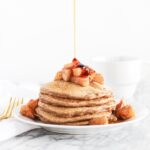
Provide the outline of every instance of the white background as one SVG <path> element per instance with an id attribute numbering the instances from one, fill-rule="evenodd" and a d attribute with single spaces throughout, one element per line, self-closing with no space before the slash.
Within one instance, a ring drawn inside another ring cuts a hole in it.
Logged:
<path id="1" fill-rule="evenodd" d="M 0 79 L 12 80 L 16 82 L 43 82 L 51 80 L 56 70 L 61 69 L 64 63 L 70 62 L 73 57 L 73 9 L 72 5 L 73 0 L 0 0 Z M 90 58 L 99 55 L 99 56 L 134 55 L 147 58 L 150 50 L 150 0 L 77 0 L 77 29 L 78 33 L 77 42 L 77 54 L 79 59 Z"/>

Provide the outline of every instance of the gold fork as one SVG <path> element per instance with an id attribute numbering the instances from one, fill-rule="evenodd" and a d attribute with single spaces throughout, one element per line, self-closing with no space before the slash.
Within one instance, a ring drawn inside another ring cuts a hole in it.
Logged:
<path id="1" fill-rule="evenodd" d="M 24 101 L 23 98 L 19 99 L 15 98 L 14 99 L 11 97 L 8 104 L 4 110 L 5 111 L 1 114 L 0 115 L 0 120 L 6 119 L 11 117 L 13 112 L 14 108 L 24 103 L 22 102 Z"/>

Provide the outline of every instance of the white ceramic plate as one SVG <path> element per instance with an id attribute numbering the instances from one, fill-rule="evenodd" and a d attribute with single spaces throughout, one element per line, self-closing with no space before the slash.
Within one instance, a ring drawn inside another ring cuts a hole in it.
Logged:
<path id="1" fill-rule="evenodd" d="M 140 122 L 142 120 L 148 116 L 149 112 L 149 110 L 140 104 L 141 105 L 134 105 L 134 106 L 136 113 L 136 117 L 134 119 L 119 123 L 115 124 L 103 125 L 85 126 L 68 126 L 62 125 L 46 124 L 39 121 L 35 121 L 30 119 L 23 116 L 19 113 L 20 109 L 20 107 L 16 108 L 15 112 L 14 113 L 14 117 L 18 120 L 24 123 L 26 123 L 32 125 L 36 125 L 41 127 L 49 131 L 58 133 L 75 134 L 92 134 L 104 132 L 107 132 L 111 130 L 118 129 L 125 127 L 127 127 L 136 123 L 136 124 Z"/>

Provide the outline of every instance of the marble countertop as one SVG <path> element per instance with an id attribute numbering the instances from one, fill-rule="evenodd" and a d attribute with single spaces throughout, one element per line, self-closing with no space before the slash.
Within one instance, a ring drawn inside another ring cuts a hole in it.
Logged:
<path id="1" fill-rule="evenodd" d="M 47 130 L 41 129 L 36 129 L 25 133 L 2 143 L 0 143 L 0 149 L 3 150 L 25 150 L 23 149 L 32 150 L 84 150 L 95 150 L 99 149 L 104 150 L 134 150 L 132 149 L 141 150 L 146 150 L 150 149 L 150 117 L 145 120 L 139 124 L 129 127 L 125 129 L 120 129 L 116 131 L 112 131 L 107 133 L 94 135 L 70 135 L 58 134 L 46 131 Z"/>
<path id="2" fill-rule="evenodd" d="M 60 134 L 49 132 L 43 129 L 35 129 L 31 131 L 29 131 L 4 142 L 0 142 L 0 150 L 25 150 L 23 149 L 32 150 L 85 150 L 99 150 L 97 149 L 106 150 L 135 150 L 133 149 L 140 150 L 149 150 L 150 148 L 150 116 L 146 119 L 137 124 L 135 124 L 131 126 L 125 128 L 112 131 L 109 131 L 106 133 L 94 135 L 70 135 Z M 138 102 L 144 104 L 150 109 L 150 99 L 149 101 L 150 93 L 150 84 L 145 84 L 145 85 L 141 87 L 136 91 L 136 96 L 133 98 Z"/>

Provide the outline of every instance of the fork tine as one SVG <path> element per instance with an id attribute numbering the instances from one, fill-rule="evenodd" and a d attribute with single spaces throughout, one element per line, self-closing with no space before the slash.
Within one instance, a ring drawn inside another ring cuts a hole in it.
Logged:
<path id="1" fill-rule="evenodd" d="M 0 116 L 0 120 L 4 119 L 6 116 L 6 115 L 10 108 L 12 101 L 12 97 L 11 97 L 8 104 L 4 110 L 4 111 Z"/>
<path id="2" fill-rule="evenodd" d="M 14 107 L 15 109 L 18 105 L 22 104 L 22 99 L 20 99 L 18 98 L 15 102 L 13 107 L 12 110 L 12 111 L 9 117 L 11 117 L 13 113 Z"/>
<path id="3" fill-rule="evenodd" d="M 16 103 L 16 106 L 20 105 L 19 104 L 19 97 Z"/>
<path id="4" fill-rule="evenodd" d="M 10 118 L 12 115 L 14 108 L 18 106 L 19 105 L 23 104 L 24 99 L 23 98 L 19 99 L 18 97 L 18 101 L 15 97 L 14 99 L 11 97 L 7 106 L 4 111 L 0 116 L 0 120 L 8 118 Z"/>
<path id="5" fill-rule="evenodd" d="M 14 107 L 17 107 L 19 103 L 19 99 L 17 100 L 16 101 L 14 105 Z"/>
<path id="6" fill-rule="evenodd" d="M 12 112 L 14 108 L 16 101 L 16 99 L 17 98 L 13 99 L 8 111 L 6 115 L 6 119 L 7 118 L 11 117 Z"/>
<path id="7" fill-rule="evenodd" d="M 17 103 L 17 107 L 18 106 L 22 104 L 22 99 L 18 99 Z"/>
<path id="8" fill-rule="evenodd" d="M 22 97 L 20 104 L 23 104 L 24 100 Z"/>

